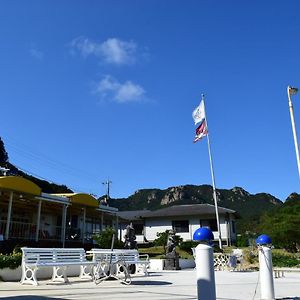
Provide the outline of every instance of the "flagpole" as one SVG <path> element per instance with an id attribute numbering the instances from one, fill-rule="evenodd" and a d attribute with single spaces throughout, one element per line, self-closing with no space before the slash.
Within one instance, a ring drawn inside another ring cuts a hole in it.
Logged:
<path id="1" fill-rule="evenodd" d="M 218 234 L 219 248 L 222 249 L 222 243 L 220 226 L 218 209 L 217 198 L 215 183 L 215 180 L 214 171 L 212 158 L 211 151 L 209 136 L 209 130 L 206 112 L 205 113 L 205 117 L 207 132 L 207 139 L 208 149 L 210 164 L 211 173 L 213 190 L 213 196 L 215 209 L 217 224 L 218 230 Z M 205 111 L 205 107 L 204 94 L 202 94 L 202 99 L 204 107 L 204 111 Z"/>

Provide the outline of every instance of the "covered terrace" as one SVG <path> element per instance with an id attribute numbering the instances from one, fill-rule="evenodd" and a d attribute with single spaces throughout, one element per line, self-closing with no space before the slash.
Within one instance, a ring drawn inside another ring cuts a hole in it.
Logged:
<path id="1" fill-rule="evenodd" d="M 100 232 L 108 226 L 118 228 L 118 218 L 116 215 L 117 209 L 100 205 L 97 199 L 90 195 L 82 193 L 62 194 L 47 194 L 42 192 L 40 187 L 34 183 L 24 178 L 16 176 L 2 176 L 0 179 L 0 248 L 5 244 L 17 245 L 64 246 L 71 243 L 75 245 L 77 243 L 88 247 L 93 244 L 92 235 Z"/>

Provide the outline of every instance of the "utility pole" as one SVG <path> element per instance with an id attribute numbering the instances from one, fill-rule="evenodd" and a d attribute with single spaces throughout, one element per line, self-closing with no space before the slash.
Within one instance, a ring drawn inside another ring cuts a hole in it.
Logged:
<path id="1" fill-rule="evenodd" d="M 111 181 L 109 179 L 104 182 L 101 183 L 104 185 L 106 185 L 107 189 L 106 190 L 106 197 L 105 202 L 107 206 L 108 202 L 108 201 L 110 197 L 110 184 L 113 182 Z"/>

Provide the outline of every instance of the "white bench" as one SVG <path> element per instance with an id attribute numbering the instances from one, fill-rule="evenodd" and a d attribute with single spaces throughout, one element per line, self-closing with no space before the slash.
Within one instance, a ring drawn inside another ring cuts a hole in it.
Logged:
<path id="1" fill-rule="evenodd" d="M 275 267 L 274 269 L 273 267 L 274 277 L 276 278 L 285 277 L 284 273 L 287 272 L 300 272 L 300 268 L 283 268 Z"/>
<path id="2" fill-rule="evenodd" d="M 142 273 L 147 276 L 149 275 L 147 269 L 150 263 L 149 256 L 148 254 L 139 254 L 138 250 L 120 249 L 116 249 L 112 250 L 108 249 L 96 249 L 96 248 L 86 252 L 88 254 L 93 255 L 93 260 L 95 263 L 104 262 L 111 263 L 115 263 L 121 260 L 127 267 L 131 265 L 136 265 L 136 273 Z"/>
<path id="3" fill-rule="evenodd" d="M 32 248 L 22 247 L 22 271 L 21 284 L 26 284 L 39 285 L 36 276 L 36 272 L 39 268 L 44 267 L 53 267 L 52 281 L 59 281 L 68 282 L 66 271 L 67 267 L 70 266 L 78 265 L 81 267 L 80 272 L 80 278 L 91 278 L 90 272 L 86 272 L 86 267 L 95 265 L 94 261 L 88 261 L 86 258 L 86 254 L 84 248 Z"/>

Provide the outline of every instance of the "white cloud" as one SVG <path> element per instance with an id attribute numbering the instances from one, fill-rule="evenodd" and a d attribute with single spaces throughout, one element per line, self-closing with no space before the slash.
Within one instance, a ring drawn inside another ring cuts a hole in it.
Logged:
<path id="1" fill-rule="evenodd" d="M 72 50 L 77 50 L 81 55 L 85 57 L 93 55 L 101 59 L 103 62 L 116 65 L 131 64 L 135 62 L 135 58 L 137 49 L 136 43 L 132 41 L 123 41 L 119 39 L 115 38 L 111 38 L 101 43 L 94 42 L 84 37 L 78 37 L 71 42 L 71 46 Z"/>
<path id="2" fill-rule="evenodd" d="M 33 47 L 31 47 L 29 51 L 30 55 L 36 59 L 39 60 L 43 60 L 44 56 L 44 53 L 41 51 Z"/>
<path id="3" fill-rule="evenodd" d="M 109 99 L 113 101 L 118 103 L 139 102 L 143 100 L 145 95 L 145 91 L 140 85 L 136 84 L 131 81 L 127 81 L 123 83 L 121 83 L 111 76 L 107 75 L 100 82 L 95 85 L 93 92 L 99 96 L 103 99 Z"/>

